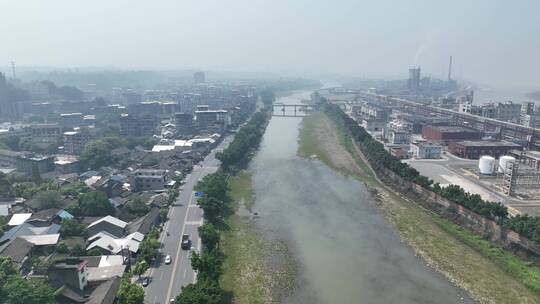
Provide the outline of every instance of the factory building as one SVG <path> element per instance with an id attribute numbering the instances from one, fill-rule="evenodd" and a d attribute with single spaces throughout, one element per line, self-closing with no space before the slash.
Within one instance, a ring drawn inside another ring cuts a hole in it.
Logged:
<path id="1" fill-rule="evenodd" d="M 424 126 L 422 129 L 422 137 L 430 141 L 443 141 L 468 140 L 475 140 L 480 139 L 480 132 L 470 129 L 457 126 Z"/>
<path id="2" fill-rule="evenodd" d="M 419 159 L 437 159 L 441 157 L 442 150 L 442 146 L 438 144 L 430 142 L 414 142 L 410 144 L 410 150 L 413 157 Z"/>
<path id="3" fill-rule="evenodd" d="M 517 144 L 505 141 L 483 141 L 468 140 L 464 141 L 450 141 L 448 147 L 448 151 L 453 154 L 457 156 L 462 158 L 473 159 L 478 159 L 484 155 L 488 155 L 497 158 L 504 155 L 508 154 L 512 150 L 519 149 L 522 147 Z"/>

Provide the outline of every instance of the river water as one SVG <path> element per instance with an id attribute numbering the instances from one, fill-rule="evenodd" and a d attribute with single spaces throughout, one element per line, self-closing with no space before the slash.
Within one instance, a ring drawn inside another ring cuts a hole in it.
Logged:
<path id="1" fill-rule="evenodd" d="M 399 236 L 371 202 L 370 194 L 364 185 L 356 180 L 339 175 L 318 161 L 300 159 L 296 156 L 298 135 L 301 118 L 291 118 L 273 117 L 267 129 L 260 148 L 251 165 L 256 203 L 253 211 L 260 214 L 257 224 L 260 229 L 273 238 L 284 240 L 299 263 L 298 285 L 293 294 L 285 299 L 283 303 L 466 303 L 472 303 L 462 290 L 455 287 L 441 275 L 425 265 L 424 261 L 417 257 L 411 249 L 401 242 Z M 303 99 L 309 99 L 309 92 L 299 92 L 279 99 L 277 102 L 289 104 L 298 103 Z"/>

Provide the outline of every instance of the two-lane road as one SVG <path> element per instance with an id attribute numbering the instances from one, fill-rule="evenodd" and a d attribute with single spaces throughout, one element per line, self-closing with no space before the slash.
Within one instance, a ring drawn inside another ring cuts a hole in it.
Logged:
<path id="1" fill-rule="evenodd" d="M 192 173 L 187 176 L 184 181 L 183 189 L 174 205 L 169 209 L 169 221 L 165 224 L 161 239 L 162 247 L 160 250 L 162 257 L 149 271 L 150 283 L 146 288 L 145 302 L 150 304 L 167 303 L 179 293 L 182 287 L 194 282 L 196 277 L 189 260 L 189 250 L 183 250 L 180 248 L 181 238 L 183 234 L 189 234 L 192 241 L 192 248 L 200 250 L 201 244 L 197 228 L 202 225 L 203 217 L 202 210 L 197 206 L 194 194 L 194 188 L 198 181 L 207 175 L 216 171 L 220 163 L 215 157 L 216 151 L 220 151 L 228 145 L 233 138 L 230 136 L 224 139 L 203 161 L 194 166 Z M 166 255 L 170 255 L 172 260 L 171 264 L 167 265 L 163 262 Z"/>

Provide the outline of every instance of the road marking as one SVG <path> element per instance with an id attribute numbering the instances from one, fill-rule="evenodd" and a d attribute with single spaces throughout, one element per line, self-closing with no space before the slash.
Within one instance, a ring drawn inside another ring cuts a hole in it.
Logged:
<path id="1" fill-rule="evenodd" d="M 181 249 L 181 248 L 180 244 L 176 244 L 178 245 L 175 259 L 171 277 L 167 294 L 166 300 L 167 302 L 170 298 L 171 293 L 176 274 L 177 264 L 179 261 L 179 257 Z M 185 224 L 188 216 L 189 210 L 190 209 L 186 209 L 185 217 L 183 222 L 181 235 L 183 235 L 184 234 L 186 225 Z M 193 198 L 194 192 L 195 191 L 192 191 L 188 205 L 190 204 Z"/>
<path id="2" fill-rule="evenodd" d="M 203 221 L 201 220 L 197 221 L 189 221 L 184 224 L 188 225 L 202 225 L 203 223 Z"/>
<path id="3" fill-rule="evenodd" d="M 186 277 L 187 269 L 184 269 L 183 277 L 185 278 Z"/>

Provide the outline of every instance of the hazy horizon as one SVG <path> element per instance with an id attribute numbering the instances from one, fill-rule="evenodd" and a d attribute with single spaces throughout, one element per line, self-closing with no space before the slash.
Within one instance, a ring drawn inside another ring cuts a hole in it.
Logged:
<path id="1" fill-rule="evenodd" d="M 221 72 L 250 72 L 309 77 L 315 75 L 335 75 L 363 77 L 406 77 L 408 68 L 416 64 L 422 67 L 423 74 L 446 78 L 449 55 L 454 57 L 453 77 L 507 89 L 531 90 L 540 89 L 536 75 L 540 67 L 540 40 L 534 38 L 540 33 L 540 20 L 535 15 L 540 3 L 533 1 L 514 3 L 503 1 L 453 1 L 449 3 L 435 3 L 431 1 L 361 1 L 346 0 L 333 2 L 240 0 L 236 1 L 175 1 L 167 0 L 150 3 L 141 1 L 98 1 L 84 2 L 63 0 L 18 2 L 0 0 L 0 14 L 4 25 L 0 30 L 0 66 L 7 66 L 12 60 L 20 67 L 56 67 L 60 68 L 91 67 L 126 69 L 166 69 L 173 70 L 200 69 Z"/>

